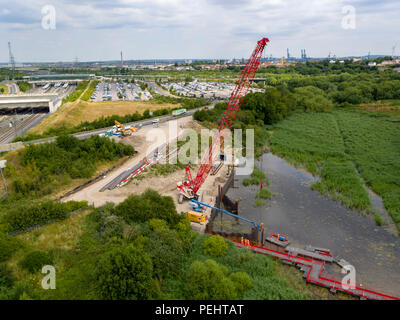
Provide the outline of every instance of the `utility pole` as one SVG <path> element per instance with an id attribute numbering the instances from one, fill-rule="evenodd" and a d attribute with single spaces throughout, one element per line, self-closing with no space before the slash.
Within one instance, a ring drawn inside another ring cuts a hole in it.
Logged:
<path id="1" fill-rule="evenodd" d="M 15 70 L 15 60 L 13 54 L 12 55 L 11 44 L 9 40 L 8 44 L 9 54 L 9 64 L 10 64 L 12 69 L 11 76 L 11 80 L 14 80 Z"/>
<path id="2" fill-rule="evenodd" d="M 17 111 L 15 108 L 15 115 L 13 120 L 14 130 L 14 136 L 17 137 L 17 117 L 16 119 L 17 115 Z"/>

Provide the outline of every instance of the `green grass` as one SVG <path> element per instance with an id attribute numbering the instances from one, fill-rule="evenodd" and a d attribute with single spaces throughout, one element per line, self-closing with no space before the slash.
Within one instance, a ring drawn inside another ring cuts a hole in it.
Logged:
<path id="1" fill-rule="evenodd" d="M 90 82 L 89 86 L 86 92 L 82 95 L 81 99 L 85 101 L 89 101 L 99 81 L 93 81 L 91 82 Z"/>
<path id="2" fill-rule="evenodd" d="M 270 199 L 271 197 L 271 192 L 267 189 L 263 188 L 265 189 L 260 190 L 257 194 L 257 197 L 261 199 Z"/>
<path id="3" fill-rule="evenodd" d="M 75 91 L 72 92 L 68 97 L 64 98 L 62 102 L 63 104 L 67 102 L 73 102 L 77 100 L 85 90 L 89 83 L 89 81 L 83 81 L 79 83 Z"/>
<path id="4" fill-rule="evenodd" d="M 332 198 L 340 201 L 348 207 L 363 210 L 369 209 L 371 204 L 367 193 L 358 175 L 352 162 L 348 161 L 341 163 L 335 161 L 329 160 L 322 166 L 321 175 L 322 180 L 314 184 L 312 188 L 319 191 L 323 194 L 327 195 L 331 194 Z"/>
<path id="5" fill-rule="evenodd" d="M 265 173 L 258 168 L 254 168 L 250 178 L 244 178 L 242 181 L 243 186 L 258 185 L 262 182 L 265 185 L 269 185 L 269 180 L 265 175 Z"/>
<path id="6" fill-rule="evenodd" d="M 346 151 L 352 158 L 365 182 L 373 191 L 382 197 L 385 207 L 391 215 L 400 230 L 400 121 L 395 119 L 391 116 L 369 112 L 336 112 L 336 116 L 343 135 Z"/>
<path id="7" fill-rule="evenodd" d="M 171 164 L 167 163 L 163 164 L 156 164 L 152 165 L 149 169 L 150 175 L 161 176 L 166 176 L 173 173 L 186 167 L 186 165 L 181 163 L 179 161 L 175 164 Z"/>
<path id="8" fill-rule="evenodd" d="M 399 121 L 388 115 L 362 111 L 338 110 L 331 113 L 297 113 L 285 120 L 274 126 L 269 143 L 272 152 L 287 159 L 295 165 L 302 165 L 312 173 L 321 177 L 321 181 L 312 186 L 324 194 L 328 194 L 334 199 L 339 200 L 348 207 L 355 208 L 362 212 L 372 212 L 370 201 L 362 180 L 375 192 L 383 198 L 385 207 L 391 215 L 396 225 L 400 228 L 400 132 Z M 360 174 L 357 174 L 356 167 Z"/>

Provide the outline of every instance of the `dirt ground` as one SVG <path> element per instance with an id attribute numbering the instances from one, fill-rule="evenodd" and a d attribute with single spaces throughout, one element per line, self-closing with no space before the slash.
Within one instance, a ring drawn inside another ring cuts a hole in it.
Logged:
<path id="1" fill-rule="evenodd" d="M 136 111 L 141 114 L 147 109 L 151 111 L 166 108 L 175 108 L 180 105 L 174 104 L 158 104 L 141 101 L 115 101 L 93 102 L 89 102 L 78 100 L 72 103 L 69 102 L 64 105 L 56 112 L 47 117 L 35 127 L 28 131 L 28 133 L 35 133 L 40 134 L 51 128 L 57 128 L 63 126 L 70 127 L 78 125 L 83 121 L 93 121 L 102 117 L 103 115 L 105 117 L 113 115 L 117 115 L 122 116 L 135 113 Z"/>
<path id="2" fill-rule="evenodd" d="M 185 169 L 179 170 L 167 176 L 146 176 L 141 180 L 134 179 L 128 184 L 120 188 L 116 188 L 112 190 L 98 191 L 105 185 L 121 173 L 135 165 L 149 153 L 149 149 L 154 149 L 153 147 L 149 148 L 150 143 L 146 141 L 146 136 L 155 127 L 146 127 L 136 132 L 132 137 L 125 137 L 122 141 L 133 146 L 138 153 L 123 165 L 103 179 L 72 195 L 63 199 L 62 201 L 76 200 L 78 201 L 85 200 L 97 207 L 103 205 L 107 202 L 111 202 L 118 204 L 132 194 L 140 194 L 148 188 L 152 188 L 165 196 L 171 196 L 174 200 L 178 212 L 188 212 L 191 208 L 188 201 L 185 201 L 181 204 L 178 203 L 178 194 L 176 186 L 178 182 L 185 179 Z M 218 184 L 223 185 L 226 181 L 227 166 L 223 166 L 216 176 L 209 176 L 199 191 L 202 195 L 202 202 L 213 205 L 218 192 Z M 186 128 L 194 128 L 199 131 L 202 127 L 192 120 L 192 116 L 178 119 L 178 135 Z M 159 125 L 158 129 L 161 129 L 164 133 L 168 133 L 169 127 L 167 122 Z M 200 232 L 204 231 L 205 226 L 193 223 L 192 225 L 194 229 Z M 192 174 L 195 175 L 198 168 L 192 169 Z M 209 217 L 210 212 L 210 208 L 206 212 Z M 177 136 L 170 136 L 169 141 Z M 120 141 L 121 138 L 112 138 Z"/>

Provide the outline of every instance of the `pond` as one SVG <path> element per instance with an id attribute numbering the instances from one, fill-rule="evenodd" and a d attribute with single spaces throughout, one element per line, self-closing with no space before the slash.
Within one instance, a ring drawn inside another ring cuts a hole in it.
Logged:
<path id="1" fill-rule="evenodd" d="M 357 281 L 377 289 L 389 291 L 400 294 L 400 238 L 386 227 L 376 226 L 373 218 L 364 216 L 324 196 L 309 187 L 319 179 L 301 169 L 295 168 L 282 159 L 270 153 L 266 153 L 255 164 L 265 172 L 270 181 L 270 186 L 264 186 L 272 192 L 272 197 L 264 206 L 254 207 L 256 194 L 260 186 L 244 187 L 241 181 L 247 176 L 236 176 L 235 187 L 229 189 L 227 196 L 233 200 L 240 200 L 239 207 L 239 215 L 264 224 L 265 234 L 276 232 L 287 235 L 294 246 L 303 247 L 309 244 L 318 247 L 329 248 L 334 256 L 345 259 L 355 267 L 357 274 Z M 222 218 L 224 226 L 232 226 L 238 231 L 250 229 L 250 225 L 242 221 L 238 224 L 228 216 Z M 215 223 L 219 222 L 220 218 L 216 217 Z"/>

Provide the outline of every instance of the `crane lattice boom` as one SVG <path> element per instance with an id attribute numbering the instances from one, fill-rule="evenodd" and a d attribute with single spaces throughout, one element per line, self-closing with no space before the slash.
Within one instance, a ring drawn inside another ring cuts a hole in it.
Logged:
<path id="1" fill-rule="evenodd" d="M 263 38 L 257 42 L 257 45 L 246 65 L 242 71 L 241 75 L 229 99 L 227 107 L 222 116 L 218 126 L 218 129 L 214 135 L 212 142 L 209 146 L 204 155 L 198 172 L 194 181 L 192 178 L 189 167 L 186 168 L 187 177 L 189 181 L 194 194 L 197 194 L 197 192 L 207 177 L 210 171 L 214 156 L 213 152 L 217 146 L 219 141 L 221 141 L 221 132 L 225 129 L 230 129 L 236 117 L 245 96 L 246 95 L 258 69 L 262 53 L 269 40 L 268 38 Z"/>

